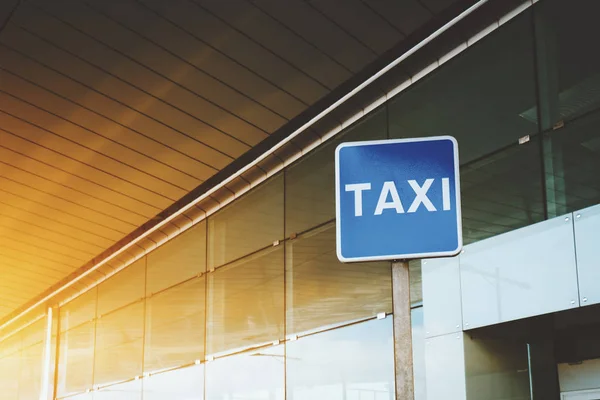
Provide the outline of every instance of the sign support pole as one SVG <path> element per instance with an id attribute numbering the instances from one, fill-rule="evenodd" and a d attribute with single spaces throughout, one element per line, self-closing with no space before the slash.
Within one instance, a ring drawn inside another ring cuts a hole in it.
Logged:
<path id="1" fill-rule="evenodd" d="M 412 332 L 410 298 L 410 285 L 409 262 L 405 260 L 400 261 L 394 261 L 392 264 L 392 286 L 394 342 L 395 364 L 396 400 L 414 400 L 413 356 L 412 355 Z"/>

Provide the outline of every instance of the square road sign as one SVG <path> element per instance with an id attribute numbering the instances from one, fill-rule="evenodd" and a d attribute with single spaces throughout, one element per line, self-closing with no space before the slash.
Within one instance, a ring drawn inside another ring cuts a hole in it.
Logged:
<path id="1" fill-rule="evenodd" d="M 458 149 L 456 140 L 449 136 L 343 143 L 338 146 L 335 156 L 336 190 L 337 256 L 342 262 L 407 259 L 449 256 L 457 254 L 462 249 L 462 235 Z"/>

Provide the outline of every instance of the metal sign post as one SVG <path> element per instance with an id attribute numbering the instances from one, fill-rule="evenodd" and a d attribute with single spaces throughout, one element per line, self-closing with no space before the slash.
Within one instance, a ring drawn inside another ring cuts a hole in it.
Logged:
<path id="1" fill-rule="evenodd" d="M 462 236 L 459 175 L 458 144 L 452 136 L 344 143 L 336 148 L 336 247 L 338 259 L 343 262 L 392 260 L 394 348 L 395 354 L 396 396 L 398 400 L 414 400 L 414 395 L 410 295 L 409 259 L 450 256 L 458 254 L 462 248 Z"/>
<path id="2" fill-rule="evenodd" d="M 414 400 L 414 380 L 412 346 L 412 331 L 410 297 L 410 280 L 409 265 L 408 261 L 392 262 L 393 329 L 394 335 L 395 371 L 396 393 L 396 399 L 401 400 Z"/>

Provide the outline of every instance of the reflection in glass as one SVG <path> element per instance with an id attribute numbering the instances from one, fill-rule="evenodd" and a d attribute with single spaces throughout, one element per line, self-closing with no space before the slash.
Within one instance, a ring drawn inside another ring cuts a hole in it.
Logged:
<path id="1" fill-rule="evenodd" d="M 20 377 L 19 382 L 19 399 L 31 399 L 35 400 L 39 398 L 40 394 L 42 374 L 42 369 L 44 358 L 44 342 L 39 343 L 23 349 L 21 353 Z"/>
<path id="2" fill-rule="evenodd" d="M 285 399 L 284 382 L 284 368 L 285 364 L 283 346 L 276 346 L 249 353 L 226 357 L 206 364 L 206 400 L 215 400 L 246 399 L 259 400 L 281 400 Z"/>
<path id="3" fill-rule="evenodd" d="M 156 292 L 193 277 L 206 270 L 206 222 L 202 221 L 182 234 L 151 252 L 147 257 L 147 281 L 146 294 L 149 295 Z"/>
<path id="4" fill-rule="evenodd" d="M 544 155 L 546 164 L 555 167 L 546 169 L 547 189 L 553 192 L 547 196 L 548 210 L 554 210 L 554 215 L 558 215 L 579 210 L 600 203 L 600 111 L 596 111 L 569 123 L 559 131 L 554 131 L 544 134 L 544 140 L 551 141 L 552 146 L 546 146 Z"/>
<path id="5" fill-rule="evenodd" d="M 98 300 L 97 315 L 101 316 L 111 311 L 141 299 L 145 296 L 145 274 L 146 258 L 144 257 L 113 276 L 98 286 Z"/>
<path id="6" fill-rule="evenodd" d="M 207 353 L 212 354 L 255 346 L 282 339 L 284 334 L 284 246 L 280 245 L 263 251 L 221 268 L 208 275 Z"/>
<path id="7" fill-rule="evenodd" d="M 146 306 L 146 331 L 144 365 L 144 371 L 148 372 L 181 366 L 204 358 L 205 289 L 205 277 L 203 276 L 171 288 L 147 299 Z"/>
<path id="8" fill-rule="evenodd" d="M 426 391 L 425 342 L 424 320 L 423 313 L 423 307 L 419 307 L 411 310 L 412 336 L 412 341 L 414 385 L 414 394 L 415 400 L 427 400 Z"/>
<path id="9" fill-rule="evenodd" d="M 600 29 L 595 19 L 599 10 L 597 1 L 589 0 L 567 3 L 563 1 L 550 0 L 536 5 L 535 22 L 537 45 L 540 126 L 543 133 L 543 141 L 547 208 L 549 218 L 562 215 L 600 202 L 600 178 L 598 173 L 600 154 L 599 114 L 600 104 L 600 57 L 598 52 L 589 50 L 589 38 L 598 37 Z M 538 112 L 538 108 L 534 107 L 527 112 L 534 114 Z"/>
<path id="10" fill-rule="evenodd" d="M 527 11 L 494 32 L 459 56 L 449 61 L 436 71 L 401 94 L 389 104 L 390 134 L 392 138 L 450 135 L 458 139 L 461 168 L 461 190 L 464 244 L 468 244 L 542 220 L 544 216 L 543 193 L 541 185 L 541 164 L 538 137 L 532 137 L 530 141 L 519 146 L 519 138 L 535 134 L 538 130 L 536 114 L 531 118 L 523 114 L 536 104 L 533 43 L 531 25 L 531 11 Z"/>
<path id="11" fill-rule="evenodd" d="M 423 300 L 422 287 L 422 277 L 421 260 L 412 260 L 409 262 L 410 284 L 410 299 L 411 305 L 421 304 Z"/>
<path id="12" fill-rule="evenodd" d="M 18 349 L 12 352 L 10 350 L 6 349 L 0 357 L 0 387 L 2 390 L 2 397 L 9 399 L 17 399 L 19 391 L 20 365 L 20 353 Z"/>
<path id="13" fill-rule="evenodd" d="M 61 334 L 60 339 L 58 377 L 58 393 L 60 397 L 71 393 L 83 392 L 93 386 L 94 346 L 95 322 L 91 321 Z"/>
<path id="14" fill-rule="evenodd" d="M 203 400 L 204 364 L 187 367 L 153 375 L 143 380 L 143 400 Z"/>
<path id="15" fill-rule="evenodd" d="M 286 238 L 293 233 L 300 233 L 326 222 L 330 221 L 335 218 L 335 201 L 334 152 L 339 143 L 351 141 L 385 139 L 387 132 L 387 119 L 386 108 L 383 107 L 365 117 L 348 129 L 345 133 L 338 135 L 335 140 L 319 148 L 295 165 L 286 170 L 286 209 Z"/>
<path id="16" fill-rule="evenodd" d="M 235 202 L 209 218 L 209 268 L 214 268 L 242 257 L 270 245 L 275 241 L 283 238 L 283 175 L 280 174 L 256 188 Z"/>
<path id="17" fill-rule="evenodd" d="M 340 263 L 337 259 L 335 248 L 335 224 L 329 224 L 323 227 L 307 233 L 287 242 L 286 263 L 286 280 L 287 334 L 306 332 L 319 328 L 370 317 L 382 312 L 392 312 L 391 295 L 391 268 L 389 262 L 353 263 Z"/>
<path id="18" fill-rule="evenodd" d="M 102 317 L 97 320 L 95 361 L 94 366 L 94 386 L 101 385 L 129 379 L 142 374 L 142 364 L 144 320 L 144 302 L 138 302 Z"/>
<path id="19" fill-rule="evenodd" d="M 65 331 L 78 326 L 83 323 L 93 320 L 96 316 L 97 294 L 97 287 L 95 287 L 84 293 L 60 308 L 59 319 L 60 317 L 60 327 L 61 333 Z"/>
<path id="20" fill-rule="evenodd" d="M 141 400 L 141 388 L 142 380 L 135 380 L 127 382 L 123 383 L 106 387 L 98 391 L 94 392 L 94 400 Z"/>
<path id="21" fill-rule="evenodd" d="M 392 316 L 382 320 L 373 320 L 350 326 L 305 337 L 287 344 L 286 388 L 288 399 L 303 400 L 325 399 L 330 400 L 356 400 L 363 399 L 386 400 L 393 398 L 395 392 L 393 335 Z"/>

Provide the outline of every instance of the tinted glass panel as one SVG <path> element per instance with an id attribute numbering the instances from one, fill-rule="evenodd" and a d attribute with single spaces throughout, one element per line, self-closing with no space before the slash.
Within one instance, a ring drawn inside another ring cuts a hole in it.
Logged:
<path id="1" fill-rule="evenodd" d="M 97 320 L 95 363 L 94 368 L 94 385 L 100 385 L 129 379 L 142 374 L 142 362 L 143 350 L 142 346 L 144 325 L 144 302 L 138 302 L 102 317 Z"/>
<path id="2" fill-rule="evenodd" d="M 147 258 L 147 284 L 146 293 L 151 294 L 197 275 L 206 270 L 206 223 L 203 221 L 191 228 L 186 232 L 178 236 L 150 253 Z"/>
<path id="3" fill-rule="evenodd" d="M 136 380 L 120 384 L 110 386 L 102 389 L 94 393 L 93 400 L 141 400 L 141 388 L 142 380 Z"/>
<path id="4" fill-rule="evenodd" d="M 93 383 L 94 349 L 95 321 L 91 321 L 61 334 L 60 339 L 58 378 L 58 393 L 60 397 L 71 393 L 81 392 L 91 388 Z"/>
<path id="5" fill-rule="evenodd" d="M 543 191 L 541 184 L 541 164 L 538 136 L 522 145 L 518 144 L 519 138 L 538 133 L 536 114 L 528 112 L 536 103 L 531 11 L 527 11 L 491 34 L 417 83 L 390 103 L 390 135 L 395 138 L 447 135 L 452 135 L 458 140 L 460 156 L 464 243 L 470 243 L 542 220 L 544 216 Z"/>
<path id="6" fill-rule="evenodd" d="M 263 400 L 281 400 L 285 398 L 284 384 L 285 380 L 284 375 L 284 350 L 282 345 L 247 354 L 243 354 L 222 358 L 206 364 L 206 400 L 215 400 L 244 399 Z"/>
<path id="7" fill-rule="evenodd" d="M 209 268 L 216 267 L 237 259 L 267 246 L 278 240 L 283 238 L 283 175 L 279 175 L 250 192 L 239 200 L 209 218 Z"/>
<path id="8" fill-rule="evenodd" d="M 600 35 L 600 28 L 594 19 L 600 10 L 600 4 L 592 0 L 585 0 L 569 3 L 562 1 L 550 0 L 536 6 L 535 19 L 539 76 L 541 127 L 544 131 L 543 140 L 545 175 L 549 218 L 600 203 L 600 176 L 598 172 L 600 165 L 600 94 L 600 54 L 589 49 L 588 39 Z"/>
<path id="9" fill-rule="evenodd" d="M 64 306 L 60 308 L 60 328 L 61 332 L 68 330 L 90 320 L 94 319 L 96 315 L 97 293 L 97 287 L 84 293 Z"/>
<path id="10" fill-rule="evenodd" d="M 386 109 L 382 108 L 359 121 L 353 126 L 330 143 L 319 148 L 313 153 L 286 171 L 286 237 L 293 233 L 299 233 L 335 218 L 335 185 L 334 156 L 335 148 L 341 143 L 350 141 L 384 139 L 387 133 L 387 118 Z"/>
<path id="11" fill-rule="evenodd" d="M 204 358 L 205 289 L 205 277 L 200 277 L 164 291 L 148 299 L 146 306 L 146 332 L 144 366 L 144 371 L 152 371 L 181 366 Z"/>
<path id="12" fill-rule="evenodd" d="M 395 397 L 392 317 L 382 320 L 375 320 L 302 338 L 287 344 L 287 365 L 286 369 L 287 385 L 287 397 L 296 400 L 304 400 L 325 399 L 329 400 L 360 399 L 388 400 Z"/>
<path id="13" fill-rule="evenodd" d="M 99 316 L 143 298 L 145 294 L 145 272 L 146 258 L 142 258 L 102 283 L 98 287 L 98 304 L 97 315 Z"/>
<path id="14" fill-rule="evenodd" d="M 254 346 L 284 338 L 284 246 L 280 245 L 266 250 L 224 267 L 218 268 L 215 272 L 208 275 L 207 353 L 211 354 Z"/>
<path id="15" fill-rule="evenodd" d="M 175 370 L 150 376 L 143 381 L 143 396 L 144 400 L 199 400 L 203 399 L 204 365 L 194 365 L 194 366 Z"/>
<path id="16" fill-rule="evenodd" d="M 382 312 L 392 312 L 391 295 L 391 268 L 389 262 L 353 263 L 340 263 L 337 258 L 335 247 L 335 224 L 331 224 L 307 233 L 287 242 L 286 263 L 286 284 L 287 334 L 298 333 L 368 317 L 374 316 Z"/>

